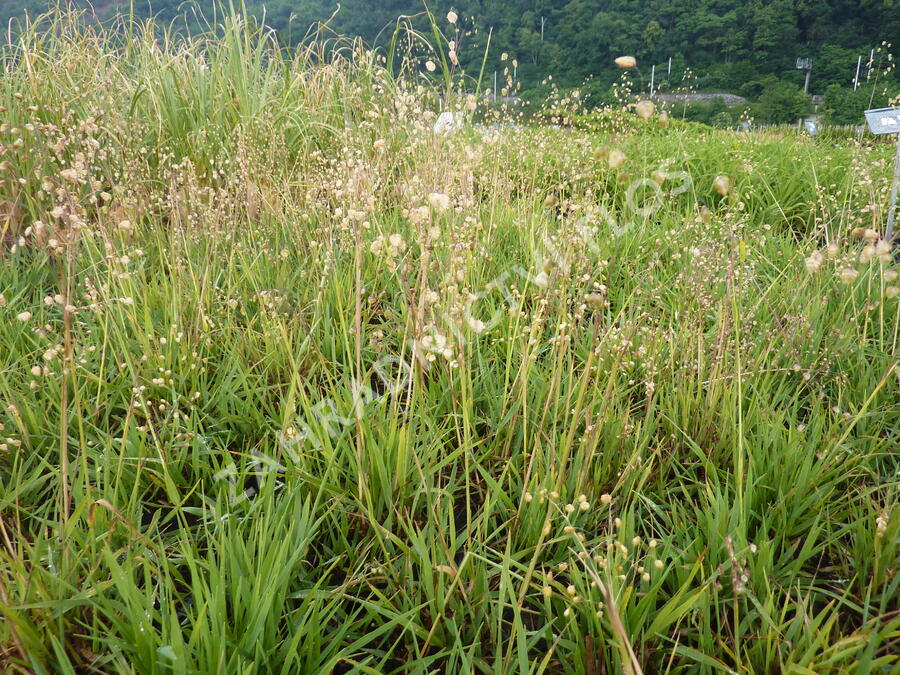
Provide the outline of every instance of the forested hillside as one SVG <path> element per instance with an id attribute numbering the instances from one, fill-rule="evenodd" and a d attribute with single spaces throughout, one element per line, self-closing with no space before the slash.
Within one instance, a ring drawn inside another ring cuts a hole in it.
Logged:
<path id="1" fill-rule="evenodd" d="M 431 10 L 442 17 L 450 8 L 458 12 L 460 33 L 458 55 L 462 65 L 479 70 L 490 35 L 490 49 L 486 66 L 489 77 L 516 61 L 515 75 L 522 90 L 534 90 L 550 74 L 561 87 L 587 86 L 586 92 L 602 97 L 617 74 L 611 60 L 620 54 L 637 56 L 646 86 L 655 63 L 657 84 L 670 90 L 682 87 L 729 91 L 757 101 L 768 91 L 771 99 L 791 100 L 803 83 L 804 73 L 794 68 L 797 57 L 813 59 L 810 93 L 823 94 L 833 85 L 829 97 L 833 107 L 846 108 L 860 56 L 860 80 L 866 85 L 856 97 L 864 105 L 885 100 L 884 86 L 895 90 L 897 79 L 890 66 L 888 41 L 900 34 L 900 7 L 895 0 L 662 0 L 650 3 L 643 0 L 458 0 L 428 4 Z M 287 44 L 304 38 L 310 25 L 324 21 L 336 34 L 361 36 L 371 43 L 385 43 L 391 35 L 399 15 L 421 15 L 426 5 L 418 0 L 249 0 L 246 8 L 279 32 Z M 194 31 L 201 25 L 197 16 L 213 17 L 215 3 L 174 0 L 134 0 L 135 11 L 142 16 L 154 14 L 163 22 Z M 47 0 L 6 0 L 0 10 L 0 19 L 22 18 L 26 10 L 33 15 L 47 9 Z M 102 18 L 131 7 L 128 0 L 97 3 L 97 12 Z M 509 63 L 500 63 L 503 53 L 509 54 Z M 412 24 L 424 29 L 422 18 Z"/>

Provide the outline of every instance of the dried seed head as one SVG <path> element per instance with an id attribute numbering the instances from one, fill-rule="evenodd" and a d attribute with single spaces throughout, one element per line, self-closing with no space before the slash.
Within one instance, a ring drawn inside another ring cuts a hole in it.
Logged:
<path id="1" fill-rule="evenodd" d="M 849 285 L 859 277 L 859 273 L 856 269 L 852 268 L 843 268 L 839 273 L 839 277 L 842 283 Z"/>
<path id="2" fill-rule="evenodd" d="M 616 149 L 611 151 L 608 156 L 608 164 L 611 169 L 618 169 L 624 164 L 627 159 L 626 155 L 620 150 Z"/>
<path id="3" fill-rule="evenodd" d="M 647 100 L 643 100 L 635 105 L 635 111 L 638 117 L 644 120 L 650 119 L 655 111 L 655 107 L 652 101 Z"/>
<path id="4" fill-rule="evenodd" d="M 812 274 L 816 273 L 821 267 L 824 261 L 824 256 L 821 252 L 817 250 L 812 255 L 805 259 L 805 265 L 808 272 Z"/>
<path id="5" fill-rule="evenodd" d="M 450 197 L 443 193 L 431 193 L 428 197 L 428 201 L 431 206 L 436 212 L 441 213 L 445 212 L 450 209 L 451 205 Z"/>
<path id="6" fill-rule="evenodd" d="M 714 180 L 713 186 L 717 193 L 723 196 L 727 195 L 730 189 L 730 180 L 727 176 L 719 175 Z"/>
<path id="7" fill-rule="evenodd" d="M 659 125 L 665 129 L 669 127 L 670 121 L 669 115 L 667 111 L 664 110 L 659 113 L 658 120 Z"/>

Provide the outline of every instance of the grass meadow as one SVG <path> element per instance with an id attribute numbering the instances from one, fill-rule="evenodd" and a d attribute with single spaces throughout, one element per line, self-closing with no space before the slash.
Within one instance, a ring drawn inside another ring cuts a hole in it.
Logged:
<path id="1" fill-rule="evenodd" d="M 553 96 L 539 125 L 484 100 L 480 75 L 455 68 L 455 25 L 439 15 L 425 34 L 399 26 L 388 55 L 320 33 L 292 51 L 235 15 L 194 39 L 179 38 L 148 22 L 90 26 L 59 12 L 40 20 L 3 48 L 0 98 L 0 670 L 11 673 L 890 673 L 900 668 L 900 461 L 900 270 L 883 235 L 894 146 L 871 139 L 814 139 L 785 132 L 740 133 L 688 124 L 624 91 L 621 107 L 586 112 L 573 92 Z M 440 110 L 458 110 L 462 126 L 435 132 Z"/>

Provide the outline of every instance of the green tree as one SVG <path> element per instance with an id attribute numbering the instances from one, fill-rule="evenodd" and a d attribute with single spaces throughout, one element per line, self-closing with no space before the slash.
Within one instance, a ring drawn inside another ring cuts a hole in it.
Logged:
<path id="1" fill-rule="evenodd" d="M 843 87 L 837 84 L 829 86 L 826 90 L 822 106 L 825 121 L 832 124 L 864 124 L 864 111 L 868 109 L 888 106 L 890 101 L 890 91 L 883 88 L 874 89 L 870 86 L 862 87 L 855 91 L 852 87 Z"/>
<path id="2" fill-rule="evenodd" d="M 646 27 L 641 36 L 643 43 L 642 54 L 648 57 L 655 62 L 659 60 L 660 56 L 660 46 L 665 34 L 659 22 L 654 19 L 649 22 Z"/>
<path id="3" fill-rule="evenodd" d="M 773 123 L 788 123 L 793 122 L 809 113 L 811 109 L 811 98 L 803 92 L 801 88 L 793 83 L 785 81 L 776 81 L 766 86 L 759 99 L 757 110 L 757 116 L 762 120 Z"/>
<path id="4" fill-rule="evenodd" d="M 754 29 L 752 46 L 758 58 L 765 58 L 777 63 L 784 63 L 798 56 L 791 53 L 799 41 L 799 28 L 797 24 L 797 18 L 788 0 L 776 0 L 776 2 L 758 4 L 753 16 Z"/>

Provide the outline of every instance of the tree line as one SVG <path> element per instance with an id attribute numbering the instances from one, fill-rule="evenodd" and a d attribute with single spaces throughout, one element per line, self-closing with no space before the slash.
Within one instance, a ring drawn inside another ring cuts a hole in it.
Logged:
<path id="1" fill-rule="evenodd" d="M 825 114 L 842 123 L 858 118 L 859 108 L 886 103 L 899 88 L 887 41 L 900 35 L 900 9 L 895 0 L 613 0 L 459 0 L 424 3 L 418 0 L 245 0 L 246 11 L 276 30 L 286 46 L 303 40 L 312 24 L 324 23 L 329 33 L 361 37 L 373 45 L 387 46 L 400 16 L 412 16 L 408 23 L 428 40 L 431 36 L 423 13 L 427 6 L 447 33 L 457 38 L 459 63 L 470 72 L 479 71 L 486 51 L 488 79 L 506 79 L 502 72 L 514 62 L 515 89 L 536 98 L 547 92 L 549 77 L 558 87 L 579 87 L 590 102 L 601 103 L 611 99 L 610 85 L 620 74 L 611 61 L 622 53 L 637 57 L 645 90 L 652 78 L 657 90 L 729 91 L 762 105 L 756 109 L 773 121 L 783 121 L 808 106 L 801 89 L 806 74 L 795 67 L 797 58 L 812 58 L 810 94 L 828 95 Z M 135 11 L 142 16 L 156 15 L 160 22 L 185 30 L 203 29 L 199 16 L 211 17 L 216 3 L 178 0 L 134 0 Z M 6 0 L 0 10 L 0 20 L 20 19 L 26 10 L 33 16 L 49 8 L 46 0 Z M 116 0 L 100 5 L 103 17 L 130 8 L 130 0 Z M 449 26 L 444 17 L 451 9 L 459 16 L 456 26 Z M 420 43 L 413 46 L 423 54 L 426 48 Z M 73 3 L 86 8 L 89 4 L 82 0 Z M 853 89 L 859 65 L 858 88 Z"/>

